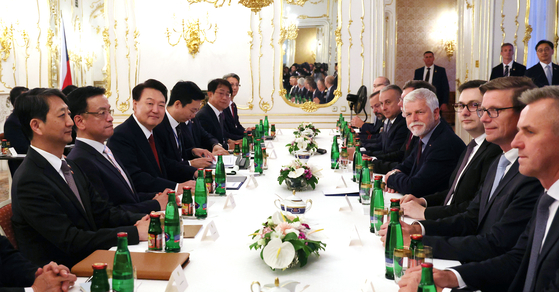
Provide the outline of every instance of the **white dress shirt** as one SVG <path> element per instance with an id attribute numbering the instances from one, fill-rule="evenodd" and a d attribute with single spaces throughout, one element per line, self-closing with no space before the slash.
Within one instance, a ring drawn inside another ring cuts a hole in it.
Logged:
<path id="1" fill-rule="evenodd" d="M 63 157 L 58 157 L 46 151 L 36 147 L 32 145 L 29 146 L 31 147 L 36 151 L 51 164 L 51 165 L 59 174 L 65 182 L 67 182 L 61 169 Z"/>

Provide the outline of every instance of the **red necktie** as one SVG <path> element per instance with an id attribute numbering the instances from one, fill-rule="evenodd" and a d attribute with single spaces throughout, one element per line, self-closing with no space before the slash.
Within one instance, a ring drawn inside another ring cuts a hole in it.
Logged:
<path id="1" fill-rule="evenodd" d="M 418 165 L 421 158 L 422 152 L 423 143 L 421 139 L 419 139 L 418 147 L 417 158 L 417 163 Z"/>
<path id="2" fill-rule="evenodd" d="M 148 139 L 148 141 L 150 145 L 152 151 L 154 155 L 156 161 L 161 172 L 161 168 L 158 155 L 157 152 L 154 140 L 153 135 L 149 135 L 151 136 Z"/>

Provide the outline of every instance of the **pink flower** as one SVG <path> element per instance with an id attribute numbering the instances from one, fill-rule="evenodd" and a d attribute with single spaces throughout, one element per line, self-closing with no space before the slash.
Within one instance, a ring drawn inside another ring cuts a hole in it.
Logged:
<path id="1" fill-rule="evenodd" d="M 264 237 L 267 233 L 272 232 L 272 229 L 270 227 L 266 227 L 262 229 L 261 234 L 261 238 L 265 238 Z"/>
<path id="2" fill-rule="evenodd" d="M 312 174 L 310 170 L 309 169 L 305 169 L 305 170 L 304 174 L 306 179 L 308 180 L 312 178 Z"/>
<path id="3" fill-rule="evenodd" d="M 281 223 L 277 225 L 275 229 L 276 231 L 281 233 L 285 235 L 286 234 L 285 231 L 292 228 L 292 227 L 289 223 L 285 222 L 281 222 Z"/>
<path id="4" fill-rule="evenodd" d="M 301 239 L 306 239 L 306 237 L 304 233 L 302 232 L 300 233 L 299 234 L 298 238 Z"/>
<path id="5" fill-rule="evenodd" d="M 310 229 L 310 226 L 309 225 L 305 223 L 301 223 L 301 225 L 308 229 Z"/>

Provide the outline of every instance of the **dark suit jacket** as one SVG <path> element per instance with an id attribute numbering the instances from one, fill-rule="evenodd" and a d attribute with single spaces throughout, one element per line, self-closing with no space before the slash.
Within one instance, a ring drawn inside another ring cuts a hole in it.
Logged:
<path id="1" fill-rule="evenodd" d="M 447 77 L 445 68 L 435 65 L 434 66 L 434 72 L 430 72 L 433 76 L 432 81 L 432 85 L 436 88 L 437 92 L 437 97 L 439 100 L 439 106 L 443 104 L 447 104 L 449 100 L 449 85 Z M 424 76 L 425 66 L 416 69 L 414 75 L 414 80 L 423 80 Z"/>
<path id="2" fill-rule="evenodd" d="M 107 201 L 101 199 L 80 168 L 68 159 L 68 163 L 72 169 L 75 182 L 82 201 L 83 207 L 63 178 L 44 157 L 30 147 L 26 157 L 14 176 L 12 188 L 12 204 L 13 214 L 12 221 L 19 249 L 27 259 L 40 266 L 44 265 L 52 261 L 71 267 L 98 249 L 108 249 L 117 245 L 117 232 L 127 232 L 129 244 L 137 244 L 139 240 L 137 228 L 133 225 L 136 221 L 142 218 L 144 214 L 132 213 L 115 208 L 110 208 Z"/>
<path id="3" fill-rule="evenodd" d="M 526 67 L 523 65 L 514 61 L 512 67 L 513 68 L 509 68 L 509 75 L 512 76 L 524 76 L 526 71 Z M 498 64 L 500 65 L 495 66 L 492 70 L 490 77 L 490 81 L 491 80 L 498 78 L 503 77 L 504 70 L 504 66 L 503 63 Z"/>
<path id="4" fill-rule="evenodd" d="M 458 173 L 457 173 L 462 162 L 465 159 L 466 149 L 462 154 L 449 180 L 449 185 L 448 189 L 423 197 L 427 202 L 428 208 L 425 209 L 425 219 L 430 219 L 434 220 L 440 218 L 451 216 L 465 211 L 475 196 L 478 190 L 484 182 L 489 168 L 495 159 L 502 154 L 502 150 L 499 146 L 484 140 L 470 162 L 466 167 L 456 186 L 451 204 L 447 206 L 443 205 L 447 195 Z"/>
<path id="5" fill-rule="evenodd" d="M 406 139 L 406 143 L 402 144 L 401 148 L 396 151 L 391 152 L 380 155 L 373 162 L 373 168 L 375 173 L 385 174 L 395 168 L 403 161 L 412 153 L 415 153 L 415 149 L 417 146 L 419 137 L 414 136 L 410 132 Z"/>
<path id="6" fill-rule="evenodd" d="M 328 103 L 333 100 L 335 96 L 334 97 L 334 92 L 337 88 L 337 85 L 333 85 L 330 89 L 327 89 L 327 93 L 324 98 L 325 103 Z M 337 82 L 334 83 L 337 84 Z"/>
<path id="7" fill-rule="evenodd" d="M 225 130 L 229 139 L 236 140 L 242 139 L 244 134 L 245 128 L 241 125 L 239 119 L 238 112 L 235 102 L 232 105 L 224 110 L 225 120 Z M 231 111 L 231 107 L 233 109 L 234 117 Z"/>
<path id="8" fill-rule="evenodd" d="M 532 78 L 532 79 L 536 85 L 536 86 L 541 87 L 549 85 L 544 69 L 539 62 L 537 64 L 527 70 L 526 71 L 525 75 L 528 77 Z M 559 85 L 559 65 L 552 63 L 552 71 L 553 75 L 552 80 L 552 84 L 550 85 Z"/>
<path id="9" fill-rule="evenodd" d="M 453 268 L 459 272 L 469 288 L 487 291 L 512 291 L 510 292 L 522 291 L 525 283 L 536 222 L 537 208 L 533 208 L 531 215 L 531 220 L 525 229 L 513 248 L 505 254 L 485 261 L 466 264 Z M 558 291 L 559 267 L 559 233 L 555 232 L 559 227 L 559 214 L 556 214 L 553 220 L 538 259 L 538 266 L 535 277 L 534 285 L 531 291 Z"/>
<path id="10" fill-rule="evenodd" d="M 8 116 L 5 122 L 4 127 L 4 132 L 5 138 L 9 141 L 11 146 L 16 150 L 18 154 L 26 154 L 30 144 L 29 140 L 22 130 L 21 124 L 17 116 L 13 113 Z M 9 169 L 12 177 L 19 166 L 22 162 L 21 160 L 8 160 Z"/>
<path id="11" fill-rule="evenodd" d="M 222 145 L 224 149 L 228 149 L 227 138 L 225 131 L 220 125 L 218 118 L 215 114 L 212 108 L 207 104 L 202 107 L 196 115 L 195 120 L 200 123 L 203 128 L 210 134 L 218 140 Z"/>
<path id="12" fill-rule="evenodd" d="M 524 176 L 518 172 L 518 161 L 514 162 L 499 184 L 490 201 L 489 198 L 498 164 L 496 159 L 489 170 L 485 181 L 478 194 L 471 203 L 466 212 L 434 221 L 432 220 L 422 221 L 426 235 L 423 239 L 424 244 L 433 247 L 433 256 L 437 258 L 457 260 L 464 262 L 480 261 L 489 259 L 503 254 L 512 249 L 529 221 L 536 202 L 543 189 L 538 179 Z"/>
<path id="13" fill-rule="evenodd" d="M 428 194 L 444 190 L 448 187 L 447 183 L 453 170 L 455 167 L 461 154 L 465 148 L 465 144 L 452 130 L 452 129 L 441 122 L 435 127 L 418 163 L 416 163 L 417 157 L 417 151 L 422 151 L 419 147 L 400 164 L 396 168 L 402 171 L 392 174 L 388 179 L 387 186 L 403 194 L 413 194 L 417 197 L 422 197 Z"/>
<path id="14" fill-rule="evenodd" d="M 180 137 L 182 146 L 182 152 L 177 146 L 174 133 L 167 115 L 165 115 L 163 121 L 157 126 L 154 129 L 155 136 L 158 141 L 158 145 L 161 146 L 160 150 L 164 154 L 166 158 L 170 159 L 179 164 L 183 167 L 186 168 L 189 173 L 195 173 L 197 169 L 193 167 L 188 163 L 189 157 L 188 153 L 192 156 L 191 152 L 192 148 L 188 149 L 184 148 L 186 138 L 183 133 Z M 179 129 L 181 129 L 181 134 L 183 132 L 179 123 Z"/>
<path id="15" fill-rule="evenodd" d="M 24 288 L 15 288 L 18 287 L 31 287 L 35 279 L 35 272 L 37 271 L 38 267 L 32 264 L 31 262 L 24 258 L 20 251 L 15 250 L 6 237 L 0 235 L 0 291 L 24 291 Z"/>
<path id="16" fill-rule="evenodd" d="M 367 150 L 367 152 L 373 156 L 377 156 L 386 153 L 398 150 L 407 142 L 406 138 L 408 137 L 410 131 L 407 127 L 406 121 L 404 117 L 399 113 L 388 131 L 387 132 L 385 128 L 380 134 L 380 142 L 374 143 L 365 143 L 364 146 Z"/>
<path id="17" fill-rule="evenodd" d="M 75 146 L 67 158 L 73 161 L 82 169 L 101 198 L 109 202 L 113 205 L 123 210 L 145 214 L 154 211 L 160 211 L 161 209 L 159 202 L 153 199 L 156 193 L 137 193 L 132 182 L 132 178 L 127 173 L 125 168 L 120 161 L 117 161 L 127 177 L 132 186 L 132 190 L 117 168 L 101 154 L 88 144 L 77 140 Z"/>
<path id="18" fill-rule="evenodd" d="M 367 139 L 371 139 L 376 136 L 380 133 L 380 129 L 382 128 L 384 124 L 384 120 L 377 119 L 375 123 L 364 123 L 360 129 L 359 138 L 360 136 L 362 142 Z"/>
<path id="19" fill-rule="evenodd" d="M 179 124 L 182 131 L 185 144 L 184 143 L 183 149 L 186 153 L 188 160 L 195 158 L 191 153 L 192 148 L 201 148 L 206 149 L 211 152 L 214 146 L 220 142 L 205 130 L 197 120 L 193 119 L 194 120 L 190 120 L 188 124 L 183 123 Z"/>
<path id="20" fill-rule="evenodd" d="M 132 115 L 124 122 L 115 128 L 113 136 L 109 139 L 107 144 L 117 159 L 122 162 L 122 166 L 127 170 L 137 191 L 142 192 L 159 192 L 166 188 L 175 189 L 177 183 L 181 183 L 193 178 L 194 173 L 182 165 L 178 162 L 166 157 L 162 151 L 155 133 L 155 143 L 161 167 L 158 166 L 148 141 Z"/>

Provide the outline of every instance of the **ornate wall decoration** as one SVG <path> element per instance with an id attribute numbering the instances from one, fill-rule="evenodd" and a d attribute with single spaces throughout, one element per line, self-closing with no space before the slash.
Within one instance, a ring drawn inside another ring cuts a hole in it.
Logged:
<path id="1" fill-rule="evenodd" d="M 42 77 L 41 79 L 42 73 L 42 52 L 40 46 L 41 27 L 40 26 L 40 11 L 39 0 L 36 1 L 37 5 L 37 28 L 38 34 L 36 43 L 36 48 L 38 52 L 39 60 L 38 65 L 39 83 L 39 87 L 42 87 Z"/>
<path id="2" fill-rule="evenodd" d="M 364 73 L 365 59 L 364 54 L 365 50 L 364 47 L 363 36 L 365 29 L 364 16 L 365 18 L 365 9 L 364 0 L 361 1 L 362 5 L 362 15 L 360 19 L 361 19 L 362 28 L 360 33 L 361 49 L 361 53 L 360 55 L 362 59 L 361 76 L 361 84 L 364 84 Z"/>
<path id="3" fill-rule="evenodd" d="M 229 7 L 231 4 L 231 0 L 186 0 L 190 3 L 188 4 L 203 3 L 208 3 L 213 4 L 215 8 L 219 8 L 224 6 L 226 2 Z"/>
<path id="4" fill-rule="evenodd" d="M 166 31 L 166 35 L 168 40 L 169 45 L 176 46 L 180 42 L 181 38 L 184 39 L 186 45 L 190 53 L 194 58 L 199 51 L 200 46 L 206 42 L 213 44 L 217 39 L 217 34 L 218 28 L 216 23 L 209 23 L 207 14 L 206 20 L 207 24 L 206 23 L 207 28 L 203 29 L 200 28 L 200 19 L 187 20 L 185 25 L 185 19 L 182 19 L 182 27 L 172 29 L 174 33 L 178 33 L 179 35 L 175 44 L 170 41 L 172 33 L 167 27 Z M 211 34 L 212 30 L 214 34 L 214 39 L 210 41 L 207 37 L 207 33 Z"/>
<path id="5" fill-rule="evenodd" d="M 519 24 L 518 20 L 520 9 L 520 0 L 517 0 L 517 12 L 515 18 L 515 22 L 516 28 L 515 30 L 514 41 L 513 43 L 515 48 L 517 48 L 517 43 Z M 515 60 L 517 59 L 518 49 L 516 49 L 515 52 L 515 57 L 514 55 Z M 504 3 L 504 0 L 503 1 Z"/>
<path id="6" fill-rule="evenodd" d="M 353 22 L 351 18 L 351 2 L 353 1 L 349 1 L 348 14 L 348 24 L 347 28 L 349 37 L 348 56 L 348 66 L 347 64 L 348 75 L 347 82 L 348 86 L 347 93 L 351 93 L 350 83 L 351 83 L 350 73 L 351 73 L 350 67 L 351 63 L 350 61 L 351 57 L 351 49 L 353 45 L 352 38 L 351 30 L 350 29 Z"/>
<path id="7" fill-rule="evenodd" d="M 2 62 L 6 62 L 10 55 L 14 40 L 13 37 L 13 24 L 11 27 L 3 26 L 0 30 L 0 82 L 8 89 L 12 89 L 12 87 L 6 84 L 3 78 L 3 69 Z M 14 63 L 15 65 L 15 60 Z"/>
<path id="8" fill-rule="evenodd" d="M 502 1 L 501 4 L 501 8 L 500 12 L 501 16 L 501 22 L 500 26 L 502 33 L 502 39 L 503 39 L 502 43 L 504 43 L 506 34 L 505 31 L 504 25 L 505 15 L 503 12 L 504 6 L 504 1 Z"/>
<path id="9" fill-rule="evenodd" d="M 525 32 L 523 40 L 524 46 L 525 51 L 523 59 L 523 64 L 527 64 L 527 57 L 528 55 L 526 50 L 528 43 L 531 38 L 531 34 L 533 29 L 529 23 L 530 5 L 530 0 L 526 0 L 526 6 L 525 25 Z"/>

